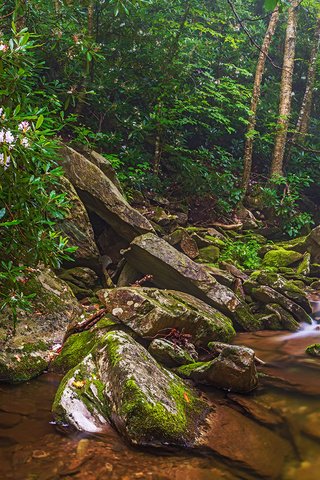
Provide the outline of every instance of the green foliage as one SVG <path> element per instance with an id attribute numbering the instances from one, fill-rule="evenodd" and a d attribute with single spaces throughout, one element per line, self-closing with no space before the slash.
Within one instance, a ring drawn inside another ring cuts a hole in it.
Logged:
<path id="1" fill-rule="evenodd" d="M 57 142 L 52 138 L 57 129 L 54 125 L 57 121 L 55 116 L 59 103 L 56 97 L 49 98 L 44 90 L 39 90 L 39 78 L 38 69 L 42 66 L 37 63 L 34 39 L 25 29 L 17 33 L 13 24 L 13 37 L 3 43 L 4 47 L 0 52 L 0 86 L 0 183 L 0 256 L 3 260 L 0 265 L 0 280 L 1 288 L 0 309 L 6 308 L 13 320 L 15 328 L 18 309 L 27 310 L 30 306 L 30 296 L 25 297 L 23 293 L 23 285 L 27 278 L 28 268 L 35 267 L 40 263 L 47 265 L 58 266 L 61 260 L 67 258 L 74 249 L 67 246 L 67 239 L 62 237 L 54 228 L 56 221 L 61 220 L 67 211 L 68 205 L 66 194 L 59 193 L 59 181 L 62 171 L 55 161 L 57 157 Z"/>
<path id="2" fill-rule="evenodd" d="M 299 176 L 295 174 L 290 174 L 286 177 L 280 176 L 273 178 L 269 185 L 262 188 L 264 204 L 272 209 L 277 220 L 282 229 L 291 237 L 295 237 L 304 230 L 309 228 L 314 222 L 311 214 L 300 211 L 299 202 L 301 199 L 301 191 L 312 183 L 308 175 Z"/>
<path id="3" fill-rule="evenodd" d="M 250 239 L 246 242 L 239 240 L 228 240 L 228 241 L 220 256 L 219 260 L 222 261 L 229 262 L 241 268 L 252 270 L 259 268 L 261 264 L 261 259 L 258 253 L 261 247 L 260 243 L 254 239 Z"/>

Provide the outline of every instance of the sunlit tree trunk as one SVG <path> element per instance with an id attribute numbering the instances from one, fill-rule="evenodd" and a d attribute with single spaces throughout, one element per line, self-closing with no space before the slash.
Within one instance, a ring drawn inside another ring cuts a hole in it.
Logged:
<path id="1" fill-rule="evenodd" d="M 313 92 L 315 82 L 316 74 L 317 60 L 319 52 L 320 44 L 320 14 L 317 20 L 317 23 L 315 32 L 314 43 L 312 49 L 310 58 L 308 71 L 306 88 L 297 124 L 296 129 L 293 140 L 293 144 L 298 139 L 303 142 L 308 132 L 311 112 L 312 108 Z"/>
<path id="2" fill-rule="evenodd" d="M 251 112 L 247 132 L 244 154 L 244 167 L 242 181 L 242 185 L 245 194 L 247 190 L 250 178 L 252 163 L 253 146 L 254 140 L 254 132 L 256 124 L 256 115 L 261 93 L 261 86 L 266 60 L 272 40 L 279 18 L 279 9 L 277 6 L 271 16 L 262 46 L 257 64 L 254 82 L 251 104 Z"/>
<path id="3" fill-rule="evenodd" d="M 286 32 L 284 55 L 282 74 L 280 94 L 279 114 L 273 155 L 270 176 L 282 175 L 283 171 L 283 165 L 289 122 L 289 118 L 291 111 L 292 84 L 295 59 L 296 33 L 297 27 L 297 7 L 299 3 L 299 0 L 293 0 L 288 10 L 288 20 Z"/>

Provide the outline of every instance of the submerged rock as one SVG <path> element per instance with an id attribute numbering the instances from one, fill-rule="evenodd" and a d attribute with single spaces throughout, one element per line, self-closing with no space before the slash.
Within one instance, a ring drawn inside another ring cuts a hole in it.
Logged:
<path id="1" fill-rule="evenodd" d="M 312 356 L 316 357 L 320 357 L 320 344 L 318 343 L 319 344 L 314 344 L 307 347 L 306 349 L 306 353 Z"/>
<path id="2" fill-rule="evenodd" d="M 153 228 L 147 219 L 136 210 L 131 207 L 111 180 L 95 165 L 82 155 L 78 153 L 70 147 L 64 147 L 63 152 L 63 159 L 62 163 L 67 177 L 76 189 L 86 208 L 94 212 L 105 221 L 122 237 L 130 241 L 137 235 L 147 232 L 154 232 Z"/>
<path id="3" fill-rule="evenodd" d="M 15 335 L 10 330 L 12 326 L 5 311 L 0 320 L 0 381 L 13 382 L 26 381 L 38 375 L 47 369 L 55 347 L 61 345 L 69 323 L 80 317 L 81 309 L 71 290 L 66 283 L 57 277 L 49 268 L 41 271 L 26 282 L 24 290 L 25 296 L 34 292 L 35 296 L 32 302 L 34 313 L 20 313 Z"/>
<path id="4" fill-rule="evenodd" d="M 220 343 L 216 344 L 210 344 L 207 346 L 211 349 L 218 348 L 219 353 L 213 360 L 205 362 L 199 362 L 179 367 L 175 371 L 178 375 L 192 380 L 196 383 L 210 385 L 230 391 L 246 393 L 252 391 L 258 385 L 258 378 L 255 363 L 255 356 L 254 351 L 248 348 L 231 345 L 226 345 Z"/>
<path id="5" fill-rule="evenodd" d="M 164 240 L 150 233 L 148 233 L 135 239 L 131 244 L 130 249 L 124 254 L 131 264 L 143 274 L 153 274 L 153 283 L 162 288 L 168 288 L 176 290 L 181 290 L 194 296 L 213 306 L 225 314 L 234 319 L 237 324 L 244 330 L 254 330 L 256 327 L 254 318 L 251 314 L 246 304 L 235 295 L 233 291 L 217 282 L 208 272 L 205 267 L 198 264 L 193 261 L 188 257 L 171 246 Z"/>
<path id="6" fill-rule="evenodd" d="M 123 436 L 133 444 L 144 446 L 193 446 L 199 436 L 199 429 L 208 410 L 206 404 L 199 398 L 197 393 L 174 374 L 159 366 L 150 354 L 127 334 L 120 331 L 112 331 L 105 335 L 90 354 L 62 380 L 53 405 L 53 411 L 57 421 L 70 423 L 78 429 L 92 432 L 103 431 L 109 420 Z"/>
<path id="7" fill-rule="evenodd" d="M 206 347 L 209 341 L 230 341 L 235 335 L 231 320 L 219 311 L 196 298 L 185 293 L 169 290 L 161 290 L 150 288 L 125 287 L 108 290 L 101 290 L 99 296 L 105 304 L 107 311 L 113 315 L 137 333 L 143 337 L 151 338 L 160 333 L 164 336 L 170 333 L 170 329 L 176 329 L 185 334 L 192 334 L 191 342 L 198 346 Z"/>
<path id="8" fill-rule="evenodd" d="M 183 347 L 168 340 L 164 338 L 157 338 L 152 341 L 148 349 L 149 353 L 160 363 L 168 367 L 175 367 L 181 365 L 189 364 L 198 360 L 198 355 L 193 345 L 188 343 L 185 347 Z"/>

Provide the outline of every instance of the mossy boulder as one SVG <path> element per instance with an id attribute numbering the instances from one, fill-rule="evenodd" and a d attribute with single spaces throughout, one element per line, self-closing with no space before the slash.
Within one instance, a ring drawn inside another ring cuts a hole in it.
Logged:
<path id="1" fill-rule="evenodd" d="M 12 326 L 5 310 L 1 316 L 0 321 L 0 381 L 17 382 L 26 381 L 38 375 L 47 369 L 55 348 L 61 344 L 69 324 L 79 318 L 82 310 L 68 285 L 47 268 L 32 276 L 24 285 L 25 296 L 33 292 L 35 296 L 32 301 L 33 313 L 19 312 L 18 321 L 15 334 L 12 330 Z"/>
<path id="2" fill-rule="evenodd" d="M 257 282 L 261 285 L 266 285 L 281 293 L 285 296 L 292 300 L 299 305 L 309 314 L 313 311 L 311 308 L 306 291 L 297 285 L 296 282 L 287 279 L 279 274 L 271 272 L 260 271 L 256 271 L 251 275 L 250 279 Z"/>
<path id="3" fill-rule="evenodd" d="M 217 246 L 211 245 L 208 246 L 200 249 L 199 251 L 199 255 L 197 260 L 201 263 L 214 263 L 218 261 L 220 254 L 220 250 Z"/>
<path id="4" fill-rule="evenodd" d="M 314 344 L 307 347 L 306 349 L 306 353 L 311 356 L 318 357 L 320 357 L 320 344 L 318 343 L 319 344 Z"/>
<path id="5" fill-rule="evenodd" d="M 143 446 L 193 446 L 199 435 L 199 430 L 208 410 L 207 405 L 190 386 L 174 374 L 159 366 L 152 356 L 126 333 L 117 330 L 106 334 L 88 356 L 62 380 L 53 405 L 53 412 L 57 421 L 71 424 L 79 430 L 102 431 L 109 421 L 131 444 Z"/>
<path id="6" fill-rule="evenodd" d="M 175 369 L 176 373 L 184 378 L 193 380 L 195 383 L 209 385 L 229 391 L 246 393 L 252 391 L 258 385 L 258 378 L 254 360 L 255 356 L 254 351 L 248 348 L 231 345 L 221 344 L 209 343 L 208 348 L 214 351 L 217 357 L 210 361 L 200 362 L 182 366 Z"/>
<path id="7" fill-rule="evenodd" d="M 298 265 L 297 270 L 297 274 L 302 275 L 310 275 L 310 270 L 311 270 L 310 266 L 311 262 L 311 254 L 308 252 L 307 251 L 304 255 L 302 260 L 300 264 Z"/>
<path id="8" fill-rule="evenodd" d="M 215 280 L 206 269 L 206 267 L 198 264 L 182 253 L 178 251 L 164 240 L 152 234 L 148 233 L 135 239 L 131 244 L 129 249 L 125 252 L 126 259 L 138 270 L 145 275 L 152 274 L 153 278 L 153 283 L 161 288 L 167 288 L 188 293 L 213 306 L 226 315 L 233 319 L 244 329 L 249 329 L 254 328 L 254 319 L 251 315 L 247 305 L 235 295 L 233 291 Z"/>
<path id="9" fill-rule="evenodd" d="M 198 355 L 195 349 L 192 344 L 188 344 L 184 347 L 174 343 L 167 339 L 163 338 L 156 338 L 150 343 L 148 350 L 151 355 L 160 363 L 170 368 L 175 367 L 181 365 L 189 364 L 198 360 Z"/>
<path id="10" fill-rule="evenodd" d="M 152 339 L 158 334 L 166 335 L 174 328 L 191 336 L 193 343 L 198 346 L 205 347 L 209 341 L 229 341 L 234 337 L 235 333 L 231 320 L 219 311 L 196 298 L 185 293 L 175 291 L 150 288 L 125 287 L 107 290 L 100 290 L 99 295 L 100 299 L 104 302 L 108 313 L 112 314 L 121 322 L 128 326 L 140 336 Z"/>
<path id="11" fill-rule="evenodd" d="M 296 251 L 292 250 L 287 250 L 283 248 L 279 248 L 272 250 L 268 251 L 264 256 L 263 261 L 263 265 L 265 266 L 277 268 L 282 267 L 287 267 L 294 264 L 303 258 L 302 254 Z"/>

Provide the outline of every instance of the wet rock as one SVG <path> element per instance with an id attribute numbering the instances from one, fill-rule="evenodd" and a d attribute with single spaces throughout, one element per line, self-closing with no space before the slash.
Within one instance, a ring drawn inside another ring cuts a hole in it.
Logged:
<path id="1" fill-rule="evenodd" d="M 160 287 L 181 290 L 194 296 L 213 306 L 234 319 L 245 330 L 250 330 L 255 329 L 255 322 L 254 318 L 249 311 L 247 305 L 236 296 L 233 291 L 217 282 L 207 271 L 204 267 L 194 262 L 188 257 L 175 249 L 162 239 L 152 234 L 147 234 L 138 237 L 132 242 L 130 248 L 125 254 L 129 262 L 137 269 L 143 273 L 153 275 L 153 283 Z"/>
<path id="2" fill-rule="evenodd" d="M 320 357 L 320 344 L 319 343 L 311 345 L 306 348 L 306 353 L 309 355 L 316 357 Z"/>
<path id="3" fill-rule="evenodd" d="M 180 376 L 190 379 L 199 384 L 211 385 L 229 391 L 246 393 L 252 391 L 258 385 L 258 378 L 255 363 L 255 356 L 254 351 L 248 348 L 218 343 L 220 353 L 217 357 L 210 361 L 206 362 L 199 362 L 179 367 L 174 371 Z M 208 344 L 208 348 L 215 348 L 215 345 Z"/>
<path id="4" fill-rule="evenodd" d="M 271 250 L 266 253 L 263 259 L 263 265 L 277 268 L 280 267 L 286 267 L 291 265 L 297 262 L 303 258 L 302 254 L 293 250 L 287 250 L 283 248 L 276 248 L 278 249 Z"/>
<path id="5" fill-rule="evenodd" d="M 29 380 L 46 370 L 50 361 L 53 347 L 62 343 L 68 324 L 80 316 L 81 309 L 71 290 L 65 282 L 60 279 L 49 269 L 45 269 L 30 278 L 24 285 L 24 295 L 34 293 L 36 297 L 32 300 L 33 308 L 33 313 L 20 313 L 15 335 L 9 333 L 10 323 L 5 313 L 1 316 L 0 325 L 0 380 L 10 382 L 17 382 Z"/>
<path id="6" fill-rule="evenodd" d="M 133 209 L 121 194 L 117 188 L 101 170 L 82 155 L 69 147 L 64 147 L 62 152 L 63 156 L 62 164 L 65 170 L 65 174 L 77 191 L 86 208 L 94 212 L 115 230 L 122 237 L 130 241 L 137 235 L 148 232 L 154 231 L 151 225 L 146 218 L 141 215 L 137 210 Z"/>
<path id="7" fill-rule="evenodd" d="M 288 280 L 279 274 L 275 273 L 261 271 L 257 271 L 250 276 L 250 280 L 257 281 L 261 285 L 265 285 L 270 287 L 292 300 L 299 305 L 310 315 L 312 311 L 306 291 L 296 285 L 295 281 Z"/>
<path id="8" fill-rule="evenodd" d="M 270 287 L 263 285 L 262 286 L 251 281 L 244 282 L 245 291 L 253 298 L 264 304 L 278 304 L 286 310 L 290 312 L 297 321 L 302 322 L 311 323 L 311 318 L 302 307 L 279 292 Z"/>
<path id="9" fill-rule="evenodd" d="M 60 183 L 61 182 L 63 190 L 68 193 L 70 204 L 70 208 L 66 217 L 59 223 L 59 227 L 63 233 L 69 240 L 68 246 L 77 247 L 77 249 L 72 257 L 74 261 L 73 265 L 90 267 L 95 269 L 95 270 L 99 268 L 99 252 L 95 242 L 93 229 L 86 210 L 75 189 L 70 181 L 66 177 L 61 177 Z"/>
<path id="10" fill-rule="evenodd" d="M 277 304 L 267 304 L 265 307 L 268 312 L 270 312 L 273 318 L 273 321 L 269 323 L 265 318 L 264 326 L 266 329 L 281 330 L 283 329 L 291 331 L 296 331 L 300 329 L 300 325 L 298 321 L 286 310 Z"/>
<path id="11" fill-rule="evenodd" d="M 302 428 L 304 433 L 309 436 L 315 439 L 320 441 L 320 412 L 312 412 L 305 417 Z"/>
<path id="12" fill-rule="evenodd" d="M 268 429 L 260 425 L 238 412 L 226 406 L 216 405 L 214 407 L 215 411 L 209 416 L 208 423 L 208 429 L 204 433 L 200 441 L 200 446 L 205 447 L 210 451 L 227 459 L 250 471 L 254 476 L 254 478 L 267 478 L 275 480 L 281 478 L 281 474 L 286 460 L 292 453 L 290 445 L 288 442 Z"/>
<path id="13" fill-rule="evenodd" d="M 76 297 L 79 299 L 94 295 L 94 291 L 99 287 L 99 279 L 95 272 L 89 268 L 83 267 L 74 267 L 76 268 L 66 269 L 59 273 L 59 278 L 67 282 Z"/>
<path id="14" fill-rule="evenodd" d="M 160 363 L 168 367 L 175 367 L 181 365 L 189 364 L 198 360 L 198 355 L 193 345 L 187 343 L 185 347 L 175 344 L 168 340 L 164 338 L 157 338 L 152 341 L 148 349 L 149 353 Z"/>
<path id="15" fill-rule="evenodd" d="M 283 418 L 275 411 L 269 405 L 268 407 L 262 404 L 250 397 L 241 395 L 232 394 L 228 394 L 228 398 L 234 402 L 238 406 L 248 414 L 254 420 L 258 422 L 272 427 L 279 426 L 283 424 Z"/>
<path id="16" fill-rule="evenodd" d="M 206 347 L 209 341 L 230 341 L 235 334 L 231 320 L 223 314 L 200 300 L 185 293 L 168 290 L 160 290 L 152 288 L 120 288 L 109 290 L 103 290 L 98 294 L 105 304 L 107 311 L 134 331 L 143 337 L 152 338 L 161 332 L 164 336 L 169 333 L 171 329 L 176 329 L 185 334 L 191 334 L 193 343 L 198 346 Z"/>
<path id="17" fill-rule="evenodd" d="M 123 436 L 133 444 L 144 446 L 161 446 L 172 445 L 179 446 L 194 445 L 199 433 L 199 428 L 207 411 L 207 407 L 194 390 L 172 373 L 159 366 L 150 354 L 127 334 L 119 331 L 106 333 L 94 350 L 73 370 L 66 375 L 61 383 L 53 405 L 53 411 L 58 421 L 70 423 L 78 429 L 94 432 L 103 430 L 109 420 Z"/>

